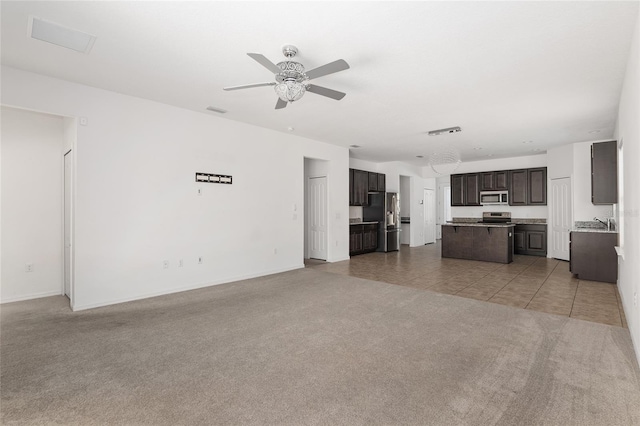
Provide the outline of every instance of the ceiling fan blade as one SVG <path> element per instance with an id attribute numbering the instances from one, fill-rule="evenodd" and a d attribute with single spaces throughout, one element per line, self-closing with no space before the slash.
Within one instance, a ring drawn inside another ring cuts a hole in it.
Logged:
<path id="1" fill-rule="evenodd" d="M 309 79 L 312 79 L 345 70 L 350 68 L 346 61 L 340 59 L 333 62 L 324 65 L 306 72 Z"/>
<path id="2" fill-rule="evenodd" d="M 258 83 L 243 85 L 226 87 L 222 89 L 226 91 L 227 91 L 243 89 L 250 88 L 266 86 L 273 86 L 277 83 L 273 82 L 268 82 L 264 83 Z"/>
<path id="3" fill-rule="evenodd" d="M 346 94 L 342 92 L 337 91 L 323 87 L 315 85 L 309 84 L 306 88 L 307 91 L 310 92 L 337 100 L 341 100 Z"/>
<path id="4" fill-rule="evenodd" d="M 282 109 L 286 107 L 288 103 L 289 102 L 284 101 L 280 98 L 278 98 L 278 100 L 276 104 L 275 109 Z"/>
<path id="5" fill-rule="evenodd" d="M 249 56 L 269 70 L 275 74 L 282 72 L 282 70 L 263 55 L 262 54 L 252 53 L 247 53 L 248 57 Z"/>

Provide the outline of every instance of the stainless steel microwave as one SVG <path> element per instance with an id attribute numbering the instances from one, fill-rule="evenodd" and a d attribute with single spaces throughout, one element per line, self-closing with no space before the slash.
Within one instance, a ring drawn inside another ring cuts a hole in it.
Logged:
<path id="1" fill-rule="evenodd" d="M 481 191 L 480 194 L 480 205 L 508 205 L 508 191 Z"/>

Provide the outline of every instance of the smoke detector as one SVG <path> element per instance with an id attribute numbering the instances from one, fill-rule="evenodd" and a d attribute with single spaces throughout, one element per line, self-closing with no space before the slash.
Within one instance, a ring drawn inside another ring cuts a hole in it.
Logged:
<path id="1" fill-rule="evenodd" d="M 461 128 L 458 126 L 454 127 L 453 127 L 435 130 L 429 131 L 428 134 L 430 136 L 434 136 L 446 133 L 456 133 L 461 132 Z"/>

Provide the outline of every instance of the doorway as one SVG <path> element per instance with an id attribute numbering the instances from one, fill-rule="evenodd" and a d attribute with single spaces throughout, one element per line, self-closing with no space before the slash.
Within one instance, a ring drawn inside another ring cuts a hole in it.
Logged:
<path id="1" fill-rule="evenodd" d="M 69 298 L 72 303 L 72 294 L 72 209 L 73 187 L 73 154 L 70 149 L 64 156 L 64 189 L 63 193 L 64 201 L 63 213 L 64 217 L 64 224 L 63 239 L 64 243 L 63 288 L 63 294 Z"/>
<path id="2" fill-rule="evenodd" d="M 308 248 L 309 258 L 323 260 L 327 260 L 327 179 L 324 175 L 323 177 L 312 177 L 308 179 L 308 195 L 309 217 L 309 231 Z"/>
<path id="3" fill-rule="evenodd" d="M 423 203 L 424 211 L 424 244 L 430 244 L 435 243 L 436 239 L 436 223 L 435 216 L 436 218 L 435 205 L 435 194 L 433 189 L 428 189 L 424 188 L 424 199 Z"/>
<path id="4" fill-rule="evenodd" d="M 571 187 L 571 177 L 551 179 L 551 243 L 550 254 L 553 258 L 570 261 L 570 249 L 569 245 L 572 222 Z"/>

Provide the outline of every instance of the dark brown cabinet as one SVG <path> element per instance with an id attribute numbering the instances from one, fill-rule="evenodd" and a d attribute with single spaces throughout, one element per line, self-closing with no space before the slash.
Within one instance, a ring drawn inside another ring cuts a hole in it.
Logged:
<path id="1" fill-rule="evenodd" d="M 464 206 L 465 199 L 464 194 L 465 190 L 464 185 L 464 175 L 452 175 L 450 183 L 451 185 L 451 206 Z"/>
<path id="2" fill-rule="evenodd" d="M 349 240 L 349 255 L 355 255 L 376 251 L 378 244 L 378 224 L 358 224 L 354 225 L 350 225 Z"/>
<path id="3" fill-rule="evenodd" d="M 618 233 L 593 232 L 570 232 L 570 271 L 581 279 L 614 283 L 617 281 L 617 270 L 618 262 L 615 247 L 618 243 Z"/>
<path id="4" fill-rule="evenodd" d="M 464 174 L 465 198 L 465 206 L 480 206 L 479 189 L 479 184 L 480 178 L 479 174 Z"/>
<path id="5" fill-rule="evenodd" d="M 543 168 L 527 169 L 527 205 L 547 205 L 547 167 Z"/>
<path id="6" fill-rule="evenodd" d="M 480 191 L 480 174 L 460 174 L 451 176 L 451 206 L 476 206 L 480 205 L 479 191 Z"/>
<path id="7" fill-rule="evenodd" d="M 484 173 L 480 173 L 480 184 L 481 188 L 480 188 L 482 191 L 495 190 L 495 172 L 482 172 Z"/>
<path id="8" fill-rule="evenodd" d="M 442 227 L 442 258 L 453 258 L 508 263 L 512 262 L 513 246 L 512 233 L 513 227 L 468 226 L 463 226 L 448 225 Z"/>
<path id="9" fill-rule="evenodd" d="M 350 178 L 351 176 L 351 171 L 353 171 L 353 176 L 350 189 L 351 196 L 350 205 L 356 206 L 360 206 L 367 205 L 368 201 L 368 172 L 354 169 L 350 169 Z"/>
<path id="10" fill-rule="evenodd" d="M 383 174 L 354 169 L 349 169 L 350 186 L 349 187 L 349 206 L 361 206 L 368 205 L 368 192 L 384 192 L 386 188 L 386 176 Z"/>
<path id="11" fill-rule="evenodd" d="M 378 176 L 378 192 L 385 192 L 386 190 L 386 175 L 384 174 L 379 173 Z"/>
<path id="12" fill-rule="evenodd" d="M 509 171 L 509 179 L 510 183 L 509 194 L 509 205 L 515 206 L 520 205 L 527 205 L 528 174 L 526 169 L 519 170 L 513 170 Z"/>
<path id="13" fill-rule="evenodd" d="M 542 256 L 546 256 L 547 252 L 547 225 L 543 224 L 528 224 L 524 225 L 516 225 L 514 231 L 514 253 L 517 254 Z"/>
<path id="14" fill-rule="evenodd" d="M 493 173 L 495 174 L 494 179 L 495 184 L 494 189 L 497 190 L 507 190 L 509 189 L 508 184 L 509 183 L 508 178 L 508 171 L 497 171 Z"/>
<path id="15" fill-rule="evenodd" d="M 509 205 L 515 206 L 538 205 L 547 205 L 547 167 L 526 169 L 496 171 L 451 175 L 451 206 L 480 206 L 480 191 L 509 191 Z"/>
<path id="16" fill-rule="evenodd" d="M 611 142 L 593 143 L 591 149 L 591 174 L 592 204 L 615 204 L 618 200 L 617 169 L 617 141 L 609 141 Z"/>

